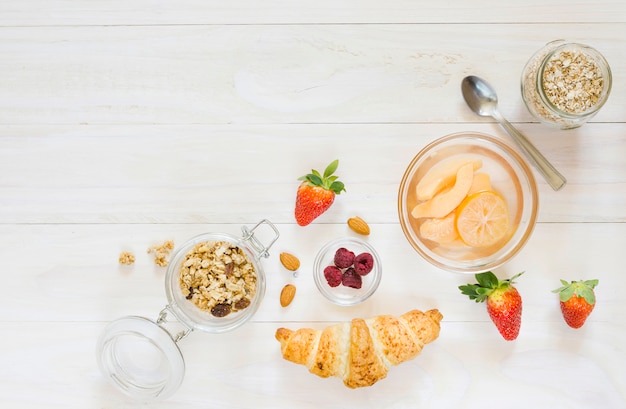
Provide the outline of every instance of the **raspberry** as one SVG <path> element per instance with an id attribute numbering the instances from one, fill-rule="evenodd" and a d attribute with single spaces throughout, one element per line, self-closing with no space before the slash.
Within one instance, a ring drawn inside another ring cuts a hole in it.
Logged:
<path id="1" fill-rule="evenodd" d="M 355 255 L 352 251 L 342 247 L 337 250 L 334 257 L 334 264 L 339 268 L 347 268 L 352 266 L 354 261 Z"/>
<path id="2" fill-rule="evenodd" d="M 360 275 L 356 272 L 354 268 L 350 267 L 343 273 L 342 280 L 342 284 L 345 286 L 357 289 L 360 289 L 362 286 L 362 279 Z"/>
<path id="3" fill-rule="evenodd" d="M 374 265 L 374 261 L 373 256 L 369 253 L 365 252 L 360 254 L 355 257 L 354 262 L 354 267 L 357 273 L 362 276 L 366 275 L 372 271 Z"/>
<path id="4" fill-rule="evenodd" d="M 342 271 L 338 268 L 334 266 L 327 266 L 324 270 L 324 275 L 330 287 L 335 287 L 339 286 L 342 282 Z"/>

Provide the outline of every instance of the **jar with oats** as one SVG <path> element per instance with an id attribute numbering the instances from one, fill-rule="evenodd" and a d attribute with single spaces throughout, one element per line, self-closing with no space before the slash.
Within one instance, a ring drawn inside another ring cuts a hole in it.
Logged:
<path id="1" fill-rule="evenodd" d="M 612 82 L 612 74 L 608 63 L 601 53 L 587 45 L 559 40 L 549 43 L 533 55 L 524 68 L 522 73 L 521 84 L 522 97 L 526 106 L 531 114 L 541 121 L 565 129 L 571 129 L 579 127 L 593 117 L 607 101 L 611 90 Z"/>

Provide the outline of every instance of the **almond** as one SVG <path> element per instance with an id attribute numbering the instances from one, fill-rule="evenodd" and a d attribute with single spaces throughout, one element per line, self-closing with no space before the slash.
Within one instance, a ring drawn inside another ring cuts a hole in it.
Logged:
<path id="1" fill-rule="evenodd" d="M 296 291 L 296 287 L 292 284 L 288 284 L 283 287 L 283 288 L 280 295 L 280 303 L 282 307 L 287 307 L 293 300 L 295 296 Z"/>
<path id="2" fill-rule="evenodd" d="M 282 264 L 286 269 L 291 271 L 295 271 L 299 268 L 300 264 L 300 260 L 295 256 L 289 253 L 284 252 L 280 254 L 280 260 Z"/>
<path id="3" fill-rule="evenodd" d="M 347 223 L 350 228 L 355 232 L 362 235 L 369 235 L 370 233 L 370 228 L 368 224 L 362 219 L 359 217 L 355 216 L 348 219 Z"/>

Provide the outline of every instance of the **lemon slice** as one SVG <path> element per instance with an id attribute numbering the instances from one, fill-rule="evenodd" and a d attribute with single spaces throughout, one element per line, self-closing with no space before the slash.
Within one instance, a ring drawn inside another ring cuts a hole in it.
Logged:
<path id="1" fill-rule="evenodd" d="M 460 204 L 456 211 L 456 228 L 459 235 L 463 242 L 472 247 L 487 247 L 495 244 L 501 240 L 506 236 L 510 226 L 508 208 L 504 199 L 498 194 L 492 191 L 482 191 L 477 193 L 470 195 Z"/>

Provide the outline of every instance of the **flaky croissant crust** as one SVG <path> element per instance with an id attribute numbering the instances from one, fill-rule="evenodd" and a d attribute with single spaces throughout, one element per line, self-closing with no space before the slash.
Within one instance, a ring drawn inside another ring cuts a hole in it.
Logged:
<path id="1" fill-rule="evenodd" d="M 412 359 L 420 353 L 424 345 L 434 341 L 439 334 L 442 315 L 436 308 L 425 312 L 413 309 L 397 318 L 391 315 L 381 315 L 367 319 L 356 318 L 351 321 L 329 326 L 322 330 L 303 328 L 294 331 L 286 328 L 279 328 L 274 336 L 281 344 L 281 351 L 284 359 L 307 367 L 311 373 L 325 378 L 332 376 L 341 378 L 347 387 L 354 388 L 369 386 L 386 377 L 390 367 Z"/>

